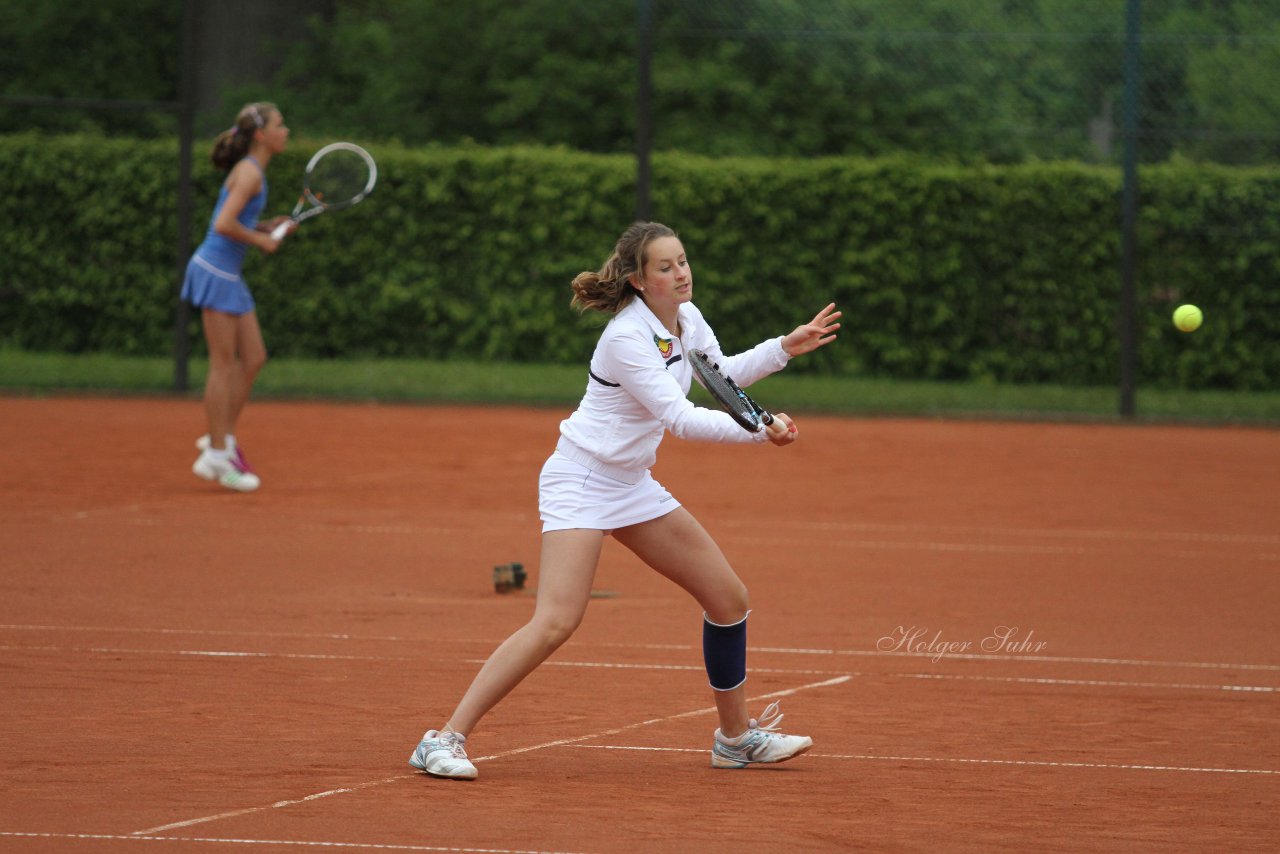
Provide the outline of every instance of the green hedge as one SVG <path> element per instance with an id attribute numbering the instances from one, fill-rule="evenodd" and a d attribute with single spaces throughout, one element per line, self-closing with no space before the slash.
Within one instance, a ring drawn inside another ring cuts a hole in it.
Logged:
<path id="1" fill-rule="evenodd" d="M 958 166 L 903 159 L 719 160 L 667 154 L 654 157 L 654 210 L 681 233 L 694 266 L 698 302 L 730 349 L 788 330 L 833 299 L 847 312 L 842 340 L 796 368 L 885 377 L 1108 385 L 1118 376 L 1119 174 L 1114 169 L 1062 163 L 1009 166 Z M 577 271 L 599 266 L 633 211 L 633 159 L 548 149 L 407 149 L 375 146 L 382 179 L 373 196 L 358 208 L 309 221 L 272 257 L 252 253 L 246 267 L 271 352 L 303 356 L 408 356 L 572 363 L 586 360 L 603 319 L 579 318 L 568 309 L 568 282 Z M 0 307 L 0 342 L 33 350 L 159 354 L 170 351 L 177 286 L 175 186 L 176 147 L 170 143 L 20 135 L 0 138 Z M 1142 183 L 1139 380 L 1167 387 L 1274 389 L 1280 376 L 1280 240 L 1280 179 L 1275 172 L 1170 164 L 1143 169 Z M 303 141 L 272 163 L 270 212 L 287 212 L 311 145 Z M 205 229 L 220 178 L 198 153 L 195 242 Z M 1183 300 L 1204 308 L 1206 326 L 1191 336 L 1174 331 L 1168 315 Z"/>

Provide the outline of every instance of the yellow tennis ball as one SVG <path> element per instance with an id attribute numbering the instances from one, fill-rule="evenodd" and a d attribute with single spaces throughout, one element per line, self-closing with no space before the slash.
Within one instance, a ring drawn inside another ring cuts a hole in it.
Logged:
<path id="1" fill-rule="evenodd" d="M 1173 323 L 1180 330 L 1184 332 L 1193 332 L 1201 326 L 1203 318 L 1201 310 L 1195 305 L 1185 304 L 1178 307 L 1173 314 Z"/>

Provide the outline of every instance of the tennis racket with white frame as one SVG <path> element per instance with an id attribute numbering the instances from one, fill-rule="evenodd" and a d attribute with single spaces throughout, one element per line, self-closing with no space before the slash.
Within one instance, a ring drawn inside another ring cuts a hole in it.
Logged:
<path id="1" fill-rule="evenodd" d="M 691 364 L 702 385 L 725 411 L 744 429 L 753 433 L 773 423 L 774 416 L 758 404 L 741 389 L 704 351 L 693 349 L 689 351 Z"/>
<path id="2" fill-rule="evenodd" d="M 347 142 L 336 142 L 319 149 L 308 162 L 304 176 L 303 191 L 289 219 L 272 230 L 271 237 L 278 242 L 296 225 L 319 214 L 350 207 L 360 202 L 372 192 L 377 180 L 377 166 L 371 155 L 360 146 Z"/>

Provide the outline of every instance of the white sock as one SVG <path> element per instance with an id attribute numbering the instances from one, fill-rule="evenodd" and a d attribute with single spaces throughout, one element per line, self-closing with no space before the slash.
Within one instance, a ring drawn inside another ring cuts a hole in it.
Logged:
<path id="1" fill-rule="evenodd" d="M 232 434 L 226 434 L 224 441 L 225 448 L 230 451 L 234 451 L 236 448 L 236 437 Z"/>
<path id="2" fill-rule="evenodd" d="M 231 459 L 233 452 L 230 448 L 221 449 L 217 449 L 210 447 L 206 452 L 210 457 L 212 459 L 219 461 L 227 461 Z"/>

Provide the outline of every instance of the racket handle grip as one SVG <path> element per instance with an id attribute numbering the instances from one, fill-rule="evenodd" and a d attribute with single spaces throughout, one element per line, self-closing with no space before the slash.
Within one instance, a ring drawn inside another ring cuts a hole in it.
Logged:
<path id="1" fill-rule="evenodd" d="M 292 220 L 283 222 L 271 231 L 270 235 L 272 239 L 278 242 L 287 234 L 292 224 Z"/>
<path id="2" fill-rule="evenodd" d="M 775 419 L 773 415 L 767 411 L 762 411 L 760 414 L 761 421 L 766 427 L 772 425 Z"/>

